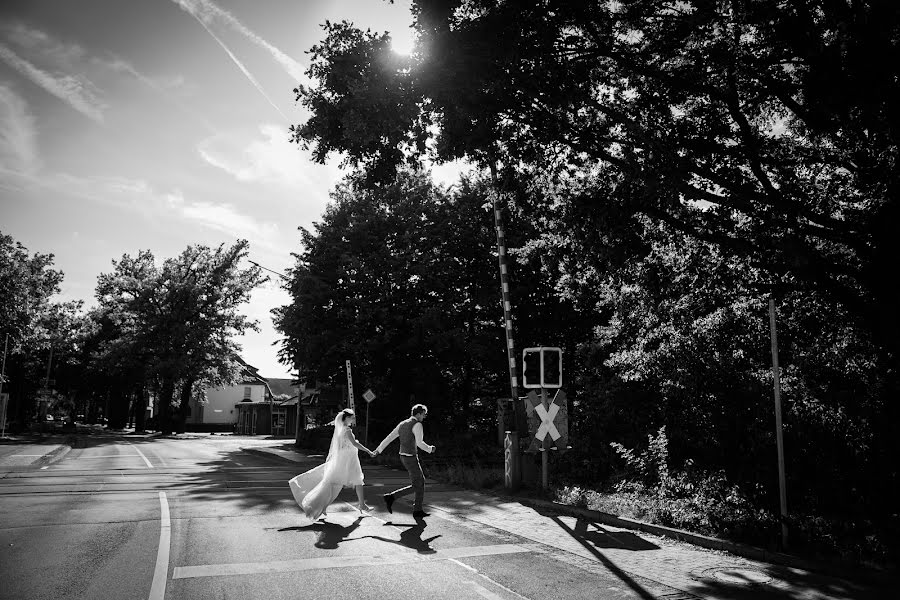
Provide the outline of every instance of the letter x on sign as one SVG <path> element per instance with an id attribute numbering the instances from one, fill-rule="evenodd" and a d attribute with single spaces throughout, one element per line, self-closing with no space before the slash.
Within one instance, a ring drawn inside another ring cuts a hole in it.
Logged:
<path id="1" fill-rule="evenodd" d="M 559 407 L 556 403 L 550 405 L 549 411 L 544 407 L 543 403 L 538 403 L 534 408 L 541 421 L 540 425 L 535 435 L 535 439 L 542 440 L 549 434 L 554 442 L 562 437 L 553 421 L 559 411 Z"/>

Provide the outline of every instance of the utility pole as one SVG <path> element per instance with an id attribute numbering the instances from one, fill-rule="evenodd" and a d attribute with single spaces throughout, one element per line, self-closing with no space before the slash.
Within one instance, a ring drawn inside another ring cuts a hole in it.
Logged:
<path id="1" fill-rule="evenodd" d="M 6 415 L 8 411 L 8 401 L 4 401 L 3 393 L 2 392 L 5 381 L 5 367 L 8 345 L 9 333 L 5 335 L 4 349 L 2 363 L 2 369 L 0 369 L 0 429 L 0 437 L 5 437 L 5 433 Z"/>
<path id="2" fill-rule="evenodd" d="M 774 296 L 769 297 L 769 308 L 771 339 L 775 408 L 777 456 L 778 463 L 782 545 L 785 550 L 788 546 L 787 512 L 786 489 L 782 425 L 782 412 L 780 392 L 780 371 L 778 357 L 778 348 Z"/>

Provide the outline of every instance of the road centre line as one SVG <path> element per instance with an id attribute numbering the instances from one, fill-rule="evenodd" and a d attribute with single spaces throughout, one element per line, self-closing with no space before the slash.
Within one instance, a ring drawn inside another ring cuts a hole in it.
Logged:
<path id="1" fill-rule="evenodd" d="M 152 469 L 154 467 L 153 466 L 143 453 L 142 454 L 141 450 L 129 442 L 127 444 L 131 445 L 144 461 L 146 463 L 147 467 L 148 468 Z"/>
<path id="2" fill-rule="evenodd" d="M 343 556 L 275 561 L 256 563 L 240 563 L 175 567 L 172 579 L 180 579 L 285 572 L 293 572 L 334 568 L 395 565 L 460 558 L 530 552 L 529 548 L 515 544 L 494 545 L 452 548 L 425 555 L 414 552 L 406 552 L 390 555 L 371 555 Z"/>
<path id="3" fill-rule="evenodd" d="M 159 492 L 160 508 L 160 540 L 158 550 L 157 559 L 150 591 L 149 600 L 164 600 L 168 569 L 171 532 L 171 524 L 167 497 L 165 492 Z"/>

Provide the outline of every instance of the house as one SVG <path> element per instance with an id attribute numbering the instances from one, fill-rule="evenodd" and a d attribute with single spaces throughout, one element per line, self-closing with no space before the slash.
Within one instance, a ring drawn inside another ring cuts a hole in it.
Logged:
<path id="1" fill-rule="evenodd" d="M 271 408 L 273 397 L 266 378 L 261 376 L 256 368 L 241 360 L 241 378 L 237 384 L 220 388 L 210 388 L 206 390 L 204 398 L 191 400 L 191 412 L 185 423 L 192 429 L 202 431 L 217 430 L 225 430 L 250 435 L 271 434 Z"/>
<path id="2" fill-rule="evenodd" d="M 297 381 L 289 378 L 268 378 L 268 385 L 273 397 L 272 412 L 272 435 L 293 437 L 296 432 L 297 397 L 299 389 Z"/>

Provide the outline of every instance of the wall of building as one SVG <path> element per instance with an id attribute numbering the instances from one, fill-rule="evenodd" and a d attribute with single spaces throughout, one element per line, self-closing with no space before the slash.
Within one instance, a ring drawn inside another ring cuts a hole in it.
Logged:
<path id="1" fill-rule="evenodd" d="M 207 403 L 203 408 L 202 423 L 238 423 L 238 411 L 234 406 L 247 398 L 255 402 L 261 402 L 265 400 L 265 385 L 258 384 L 240 384 L 223 388 L 208 389 L 206 393 Z M 249 394 L 245 388 L 249 388 Z M 201 422 L 199 419 L 194 422 Z"/>

